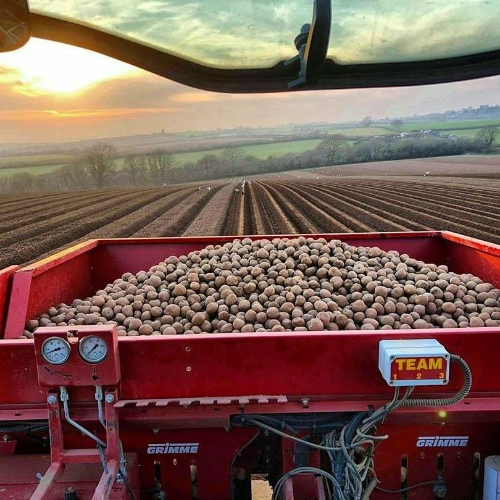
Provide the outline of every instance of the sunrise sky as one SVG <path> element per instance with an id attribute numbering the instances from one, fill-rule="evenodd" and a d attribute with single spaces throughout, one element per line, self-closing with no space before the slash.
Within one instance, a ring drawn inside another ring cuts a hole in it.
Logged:
<path id="1" fill-rule="evenodd" d="M 63 141 L 157 132 L 162 129 L 169 131 L 224 128 L 243 126 L 271 126 L 295 122 L 360 120 L 368 114 L 375 118 L 394 117 L 480 105 L 500 103 L 499 77 L 444 85 L 407 88 L 306 92 L 285 94 L 247 95 L 230 95 L 205 92 L 183 86 L 94 53 L 52 42 L 33 39 L 24 48 L 12 53 L 0 54 L 0 143 L 23 142 Z"/>

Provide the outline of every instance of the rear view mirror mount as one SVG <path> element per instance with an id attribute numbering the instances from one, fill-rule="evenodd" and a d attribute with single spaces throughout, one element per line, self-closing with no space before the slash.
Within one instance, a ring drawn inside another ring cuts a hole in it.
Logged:
<path id="1" fill-rule="evenodd" d="M 300 67 L 298 78 L 288 84 L 288 88 L 292 88 L 306 86 L 312 86 L 316 84 L 322 71 L 326 60 L 328 48 L 331 24 L 331 0 L 314 0 L 313 7 L 313 16 L 311 24 L 304 24 L 295 40 L 295 44 L 298 51 L 298 55 L 284 63 L 286 67 L 294 64 L 300 61 Z"/>
<path id="2" fill-rule="evenodd" d="M 0 52 L 9 52 L 18 49 L 26 44 L 30 38 L 31 34 L 30 21 L 30 14 L 28 6 L 28 0 L 2 0 L 0 7 Z"/>

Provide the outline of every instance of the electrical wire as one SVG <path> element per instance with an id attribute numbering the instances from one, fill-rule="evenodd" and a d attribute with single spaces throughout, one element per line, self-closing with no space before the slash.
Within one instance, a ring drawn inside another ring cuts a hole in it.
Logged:
<path id="1" fill-rule="evenodd" d="M 330 460 L 332 472 L 328 473 L 320 469 L 305 467 L 294 469 L 283 475 L 276 484 L 273 495 L 273 499 L 277 499 L 282 488 L 287 479 L 302 473 L 313 473 L 322 475 L 333 487 L 335 500 L 368 500 L 371 494 L 375 489 L 388 493 L 400 493 L 424 486 L 438 484 L 434 481 L 423 482 L 397 490 L 388 490 L 378 486 L 374 466 L 374 450 L 383 441 L 388 439 L 388 435 L 376 435 L 376 425 L 384 422 L 388 414 L 400 407 L 421 406 L 444 406 L 458 403 L 466 397 L 472 387 L 472 373 L 466 362 L 460 357 L 456 355 L 450 355 L 450 360 L 460 366 L 464 376 L 464 382 L 461 389 L 453 396 L 446 398 L 410 398 L 415 388 L 414 386 L 407 387 L 404 395 L 399 399 L 400 389 L 396 387 L 391 401 L 368 415 L 364 413 L 357 413 L 339 432 L 336 428 L 325 435 L 320 445 L 288 434 L 268 425 L 260 420 L 258 415 L 246 418 L 247 422 L 285 438 L 326 452 Z"/>
<path id="2" fill-rule="evenodd" d="M 338 498 L 340 500 L 346 500 L 340 489 L 340 486 L 334 477 L 329 473 L 321 469 L 313 467 L 303 467 L 294 469 L 284 474 L 277 482 L 273 492 L 272 500 L 277 500 L 281 492 L 282 487 L 288 479 L 296 475 L 301 474 L 308 473 L 322 476 L 330 481 L 334 487 L 334 489 L 338 490 L 340 495 Z"/>
<path id="3" fill-rule="evenodd" d="M 247 448 L 256 441 L 256 440 L 261 434 L 260 430 L 258 430 L 255 435 L 251 437 L 251 439 L 244 444 L 233 458 L 232 458 L 230 466 L 232 472 L 234 470 L 234 466 L 235 462 L 241 455 L 246 448 Z M 235 493 L 234 490 L 234 483 L 232 480 L 231 485 L 231 498 L 234 498 Z"/>
<path id="4" fill-rule="evenodd" d="M 315 443 L 301 439 L 278 430 L 259 421 L 254 419 L 248 418 L 247 421 L 252 423 L 256 426 L 267 430 L 287 439 L 289 439 L 311 447 L 325 451 L 340 451 L 340 448 L 332 448 L 327 446 L 319 445 Z"/>
<path id="5" fill-rule="evenodd" d="M 378 485 L 374 488 L 382 492 L 387 493 L 392 493 L 394 494 L 401 493 L 417 488 L 424 486 L 437 484 L 438 482 L 434 480 L 430 481 L 427 481 L 415 484 L 404 488 L 393 490 L 383 488 Z"/>

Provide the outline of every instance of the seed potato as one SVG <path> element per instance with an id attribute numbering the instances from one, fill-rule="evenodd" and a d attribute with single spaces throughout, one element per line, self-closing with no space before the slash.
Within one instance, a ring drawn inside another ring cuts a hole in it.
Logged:
<path id="1" fill-rule="evenodd" d="M 71 305 L 62 304 L 27 322 L 24 336 L 30 338 L 38 326 L 116 324 L 120 335 L 168 335 L 214 333 L 309 331 L 491 327 L 500 326 L 500 290 L 470 274 L 455 274 L 446 267 L 422 262 L 395 251 L 387 252 L 377 247 L 355 247 L 340 241 L 299 237 L 266 239 L 237 239 L 224 245 L 210 246 L 181 257 L 169 257 L 147 271 L 141 270 L 136 274 L 126 273 L 90 298 L 74 300 Z"/>

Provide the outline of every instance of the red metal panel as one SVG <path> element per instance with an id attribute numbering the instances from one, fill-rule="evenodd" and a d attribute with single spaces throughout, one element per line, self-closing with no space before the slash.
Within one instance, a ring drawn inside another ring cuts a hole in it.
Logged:
<path id="1" fill-rule="evenodd" d="M 473 486 L 473 470 L 474 454 L 479 451 L 482 462 L 488 455 L 497 455 L 500 451 L 500 428 L 498 423 L 482 424 L 452 424 L 443 419 L 440 423 L 437 418 L 434 424 L 422 424 L 384 425 L 379 428 L 379 434 L 388 434 L 389 438 L 377 447 L 375 454 L 375 468 L 382 488 L 398 490 L 401 486 L 401 462 L 404 455 L 408 457 L 408 486 L 422 482 L 436 479 L 438 458 L 441 454 L 444 464 L 444 476 L 448 489 L 447 498 L 455 500 L 467 500 L 474 498 L 482 498 L 477 491 L 477 497 L 472 494 Z M 417 442 L 421 436 L 462 436 L 467 438 L 467 446 L 418 447 Z M 432 487 L 426 486 L 408 492 L 408 499 L 433 500 Z M 399 498 L 395 495 L 375 491 L 371 498 L 379 500 L 387 500 Z"/>
<path id="2" fill-rule="evenodd" d="M 140 430 L 135 429 L 127 433 L 124 443 L 124 450 L 132 449 L 137 450 L 141 467 L 141 487 L 145 489 L 153 486 L 153 465 L 156 460 L 161 464 L 163 485 L 169 499 L 182 500 L 191 500 L 191 478 L 190 465 L 197 465 L 197 482 L 196 486 L 200 499 L 209 500 L 229 500 L 230 496 L 232 475 L 231 462 L 233 458 L 256 434 L 256 429 L 234 428 L 228 431 L 223 428 L 202 429 L 198 428 L 188 429 L 174 430 L 170 429 Z M 148 453 L 149 444 L 173 444 L 188 443 L 199 444 L 194 453 L 168 453 L 168 449 L 162 453 Z M 122 428 L 119 433 L 124 439 L 124 433 Z"/>
<path id="3" fill-rule="evenodd" d="M 23 334 L 25 322 L 28 317 L 27 314 L 29 298 L 29 292 L 31 287 L 32 271 L 17 271 L 13 276 L 9 305 L 6 316 L 4 339 L 18 338 Z"/>
<path id="4" fill-rule="evenodd" d="M 52 262 L 54 265 L 50 267 L 46 266 L 32 268 L 33 272 L 31 287 L 29 291 L 29 304 L 27 312 L 27 318 L 32 318 L 47 310 L 49 307 L 54 306 L 62 302 L 69 303 L 76 298 L 85 297 L 91 293 L 91 266 L 90 251 L 95 245 L 88 245 L 83 248 L 77 248 L 77 253 L 73 256 L 69 253 L 64 255 L 58 263 Z"/>
<path id="5" fill-rule="evenodd" d="M 92 386 L 97 384 L 102 386 L 115 385 L 120 381 L 120 363 L 118 353 L 118 338 L 116 326 L 112 325 L 87 326 L 45 327 L 37 329 L 34 338 L 34 344 L 38 369 L 38 381 L 41 387 L 55 387 L 63 385 L 68 387 L 75 386 Z M 53 336 L 68 341 L 71 353 L 68 360 L 60 365 L 54 365 L 47 362 L 42 355 L 42 347 L 44 342 Z M 80 344 L 84 338 L 91 335 L 96 336 L 103 340 L 107 347 L 107 355 L 100 363 L 92 364 L 83 360 L 79 353 Z"/>
<path id="6" fill-rule="evenodd" d="M 12 278 L 14 274 L 19 268 L 19 266 L 10 266 L 0 271 L 0 339 L 3 337 L 4 327 L 6 316 L 10 295 L 12 283 Z"/>
<path id="7" fill-rule="evenodd" d="M 348 399 L 353 396 L 378 399 L 377 395 L 390 395 L 391 389 L 385 384 L 378 370 L 378 344 L 381 339 L 435 338 L 442 343 L 449 352 L 462 355 L 470 365 L 474 375 L 473 391 L 487 393 L 499 391 L 495 353 L 500 351 L 500 330 L 496 328 L 472 328 L 466 329 L 406 331 L 289 333 L 199 335 L 170 337 L 125 337 L 118 339 L 122 374 L 122 399 L 153 399 L 242 396 L 253 394 L 270 394 L 292 396 L 311 396 L 334 395 Z M 37 375 L 32 340 L 12 340 L 0 342 L 0 356 L 3 368 L 0 372 L 0 404 L 41 402 L 43 394 L 36 386 Z M 461 383 L 456 366 L 452 364 L 450 377 L 452 381 L 443 391 L 453 392 Z M 427 392 L 436 392 L 438 388 L 426 388 Z"/>
<path id="8" fill-rule="evenodd" d="M 91 292 L 91 271 L 90 250 L 97 245 L 97 240 L 91 240 L 83 244 L 78 245 L 16 272 L 14 276 L 5 330 L 5 338 L 17 338 L 23 334 L 25 321 L 47 311 L 49 307 L 54 306 L 62 302 L 69 303 L 76 298 L 88 296 Z"/>
<path id="9" fill-rule="evenodd" d="M 381 332 L 373 333 L 355 332 L 260 334 L 201 335 L 190 337 L 173 337 L 167 340 L 161 337 L 120 339 L 119 345 L 122 370 L 122 396 L 128 399 L 130 394 L 140 393 L 142 398 L 191 397 L 202 395 L 227 396 L 253 394 L 266 394 L 306 396 L 334 394 L 338 396 L 388 394 L 389 390 L 378 371 L 378 342 L 382 339 L 436 338 L 452 353 L 463 355 L 474 369 L 474 391 L 499 391 L 497 376 L 491 376 L 495 368 L 493 360 L 486 362 L 500 347 L 499 328 L 466 330 L 422 330 L 418 332 Z M 456 367 L 452 365 L 450 378 L 456 381 Z M 455 390 L 458 384 L 451 384 L 446 390 Z"/>
<path id="10" fill-rule="evenodd" d="M 479 240 L 462 236 L 451 232 L 444 232 L 443 237 L 447 244 L 446 247 L 447 260 L 452 271 L 459 273 L 474 273 L 484 281 L 489 282 L 500 288 L 500 245 L 489 243 Z"/>

